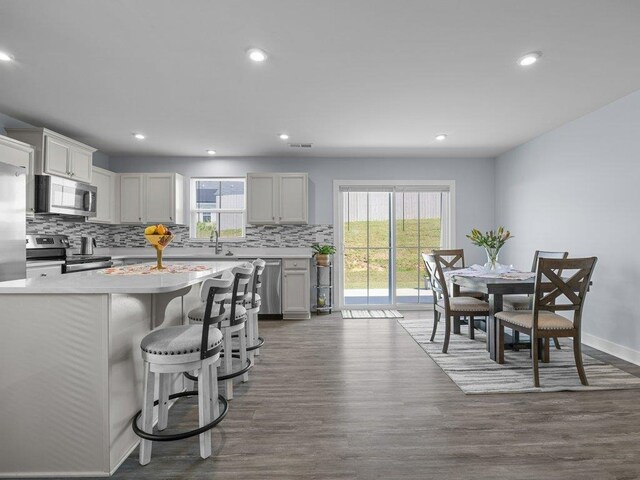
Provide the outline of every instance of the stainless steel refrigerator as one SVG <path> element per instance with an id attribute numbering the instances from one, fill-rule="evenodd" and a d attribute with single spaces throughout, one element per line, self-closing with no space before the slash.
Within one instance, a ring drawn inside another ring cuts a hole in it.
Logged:
<path id="1" fill-rule="evenodd" d="M 25 220 L 26 204 L 26 172 L 24 168 L 3 163 L 0 157 L 0 281 L 14 280 L 26 278 L 26 224 Z"/>

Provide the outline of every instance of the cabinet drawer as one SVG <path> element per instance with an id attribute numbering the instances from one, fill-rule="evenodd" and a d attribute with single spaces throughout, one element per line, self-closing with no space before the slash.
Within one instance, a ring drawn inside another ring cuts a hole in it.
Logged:
<path id="1" fill-rule="evenodd" d="M 36 278 L 41 277 L 61 275 L 62 273 L 62 265 L 53 265 L 51 266 L 32 267 L 30 268 L 28 267 L 26 271 L 26 278 Z"/>
<path id="2" fill-rule="evenodd" d="M 298 259 L 283 259 L 283 270 L 289 270 L 294 269 L 292 270 L 309 269 L 309 260 L 304 258 Z"/>

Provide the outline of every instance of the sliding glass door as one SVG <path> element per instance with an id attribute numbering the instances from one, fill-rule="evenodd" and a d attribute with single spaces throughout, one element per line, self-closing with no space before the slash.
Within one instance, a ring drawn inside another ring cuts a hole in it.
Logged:
<path id="1" fill-rule="evenodd" d="M 425 288 L 424 279 L 425 274 L 421 253 L 450 246 L 450 185 L 390 185 L 341 185 L 337 191 L 340 217 L 337 222 L 340 238 L 338 255 L 341 268 L 341 303 L 345 306 L 376 306 L 387 307 L 403 305 L 407 306 L 431 303 L 431 291 Z"/>
<path id="2" fill-rule="evenodd" d="M 345 304 L 367 304 L 390 305 L 392 301 L 392 284 L 390 262 L 392 257 L 391 228 L 391 192 L 362 192 L 343 192 L 344 215 L 343 226 L 343 258 L 345 285 Z"/>

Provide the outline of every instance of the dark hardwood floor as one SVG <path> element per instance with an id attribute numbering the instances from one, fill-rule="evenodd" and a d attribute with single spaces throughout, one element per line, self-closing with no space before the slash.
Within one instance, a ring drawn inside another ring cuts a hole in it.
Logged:
<path id="1" fill-rule="evenodd" d="M 534 479 L 640 479 L 640 390 L 570 393 L 494 395 L 464 395 L 394 319 L 362 319 L 342 320 L 338 314 L 303 321 L 261 321 L 261 333 L 267 341 L 247 384 L 238 385 L 227 418 L 213 432 L 214 455 L 206 460 L 199 459 L 198 437 L 178 442 L 154 444 L 151 464 L 142 468 L 137 461 L 137 451 L 120 467 L 114 479 Z M 198 419 L 196 399 L 181 400 L 170 412 L 170 428 L 194 427 Z M 626 364 L 625 368 L 637 374 L 640 368 Z"/>

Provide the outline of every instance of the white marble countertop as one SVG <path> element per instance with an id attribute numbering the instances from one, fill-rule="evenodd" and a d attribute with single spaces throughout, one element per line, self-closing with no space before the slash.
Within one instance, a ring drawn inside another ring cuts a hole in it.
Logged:
<path id="1" fill-rule="evenodd" d="M 170 245 L 164 250 L 163 258 L 170 259 L 190 258 L 217 259 L 252 258 L 312 258 L 312 252 L 310 248 L 236 248 L 223 246 L 222 254 L 215 255 L 213 247 L 206 246 L 202 248 L 194 247 L 173 247 Z M 115 260 L 131 258 L 156 258 L 156 251 L 150 247 L 122 248 L 105 248 L 95 249 L 95 255 L 109 255 Z M 230 250 L 234 255 L 230 256 L 224 255 Z"/>
<path id="2" fill-rule="evenodd" d="M 96 270 L 69 274 L 0 282 L 0 295 L 5 294 L 112 294 L 116 293 L 145 294 L 163 293 L 175 291 L 201 282 L 205 278 L 223 270 L 230 269 L 241 263 L 231 259 L 226 261 L 181 262 L 185 263 L 194 263 L 211 267 L 207 270 L 184 273 L 171 273 L 147 275 L 105 275 Z M 182 263 L 166 261 L 165 264 Z"/>

